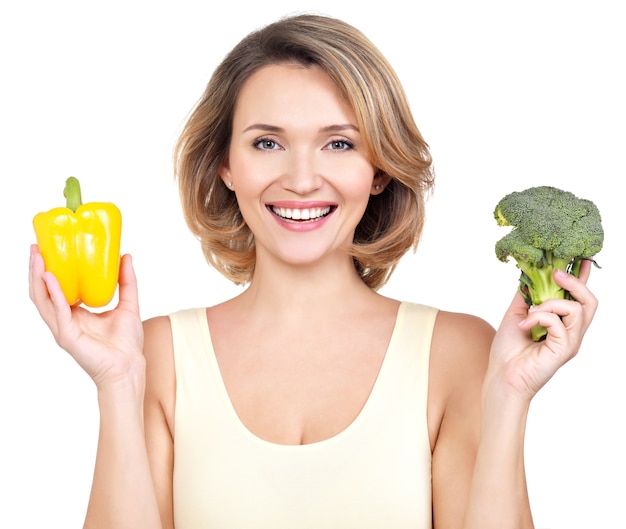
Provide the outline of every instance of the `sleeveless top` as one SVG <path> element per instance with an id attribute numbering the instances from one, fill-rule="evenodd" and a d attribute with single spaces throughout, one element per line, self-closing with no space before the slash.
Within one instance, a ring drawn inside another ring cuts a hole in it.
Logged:
<path id="1" fill-rule="evenodd" d="M 358 416 L 347 428 L 331 438 L 305 445 L 282 445 L 263 440 L 251 433 L 239 419 L 227 393 L 212 346 L 205 308 L 182 309 L 170 315 L 176 375 L 176 393 L 174 447 L 174 516 L 176 529 L 409 529 L 432 529 L 431 455 L 426 417 L 430 345 L 437 309 L 404 301 L 399 308 L 390 342 L 372 391 Z"/>

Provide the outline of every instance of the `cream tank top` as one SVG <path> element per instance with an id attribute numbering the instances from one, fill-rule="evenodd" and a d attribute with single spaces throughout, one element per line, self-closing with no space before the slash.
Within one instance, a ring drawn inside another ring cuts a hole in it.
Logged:
<path id="1" fill-rule="evenodd" d="M 280 445 L 263 440 L 252 434 L 238 418 L 227 393 L 212 346 L 205 309 L 188 309 L 170 314 L 176 370 L 176 396 L 174 446 L 174 513 L 176 529 L 432 529 L 431 458 L 426 416 L 430 345 L 437 309 L 404 301 L 400 306 L 388 349 L 372 391 L 358 417 L 343 431 L 328 439 L 305 445 Z"/>

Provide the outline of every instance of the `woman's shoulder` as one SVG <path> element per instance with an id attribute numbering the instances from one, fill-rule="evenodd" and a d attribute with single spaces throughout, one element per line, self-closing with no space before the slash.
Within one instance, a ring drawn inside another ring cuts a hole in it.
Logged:
<path id="1" fill-rule="evenodd" d="M 147 319 L 143 321 L 144 337 L 144 345 L 143 350 L 148 369 L 158 369 L 163 368 L 171 362 L 167 360 L 173 355 L 172 332 L 169 315 L 159 315 Z"/>
<path id="2" fill-rule="evenodd" d="M 167 347 L 167 345 L 171 343 L 172 335 L 170 320 L 169 315 L 157 315 L 149 318 L 143 321 L 144 337 L 144 355 L 159 351 Z"/>
<path id="3" fill-rule="evenodd" d="M 429 316 L 434 319 L 433 338 L 438 346 L 449 347 L 455 347 L 460 343 L 469 346 L 475 344 L 480 347 L 486 340 L 490 342 L 495 332 L 494 328 L 484 319 L 472 314 L 443 310 L 435 306 L 409 301 L 402 301 L 401 305 L 405 314 L 410 314 L 419 317 Z"/>
<path id="4" fill-rule="evenodd" d="M 440 310 L 437 315 L 433 333 L 431 349 L 431 381 L 445 396 L 462 388 L 481 387 L 488 364 L 491 345 L 496 330 L 485 320 L 477 316 L 470 314 Z"/>
<path id="5" fill-rule="evenodd" d="M 149 317 L 143 321 L 144 337 L 144 353 L 147 361 L 154 359 L 159 362 L 164 361 L 163 356 L 172 357 L 176 336 L 185 336 L 204 331 L 207 325 L 207 313 L 213 307 L 190 307 L 176 309 L 169 313 Z"/>
<path id="6" fill-rule="evenodd" d="M 438 310 L 435 331 L 451 339 L 463 338 L 464 337 L 478 339 L 482 337 L 486 337 L 492 339 L 495 332 L 494 327 L 484 319 L 478 316 L 472 314 L 459 312 L 454 312 L 443 310 Z"/>
<path id="7" fill-rule="evenodd" d="M 473 365 L 479 364 L 486 369 L 491 343 L 495 333 L 494 327 L 482 318 L 472 314 L 439 310 L 435 321 L 431 351 L 431 355 L 441 360 L 451 367 L 455 365 L 462 367 L 467 364 Z"/>
<path id="8" fill-rule="evenodd" d="M 143 320 L 144 332 L 150 335 L 156 335 L 162 337 L 168 334 L 171 338 L 172 326 L 172 321 L 175 320 L 175 322 L 197 318 L 205 314 L 208 309 L 205 307 L 189 307 L 187 308 L 180 308 L 166 314 L 155 315 Z"/>

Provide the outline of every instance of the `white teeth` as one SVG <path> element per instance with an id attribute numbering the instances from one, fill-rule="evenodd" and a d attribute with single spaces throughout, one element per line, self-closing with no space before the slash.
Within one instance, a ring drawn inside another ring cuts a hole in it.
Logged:
<path id="1" fill-rule="evenodd" d="M 294 220 L 313 220 L 324 216 L 329 213 L 331 208 L 329 207 L 308 208 L 304 209 L 290 208 L 272 207 L 273 212 L 282 218 Z"/>

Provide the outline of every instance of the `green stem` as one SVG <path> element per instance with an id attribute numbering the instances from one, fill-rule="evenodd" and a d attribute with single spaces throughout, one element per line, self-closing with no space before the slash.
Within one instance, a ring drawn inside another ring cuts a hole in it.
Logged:
<path id="1" fill-rule="evenodd" d="M 66 199 L 66 207 L 71 210 L 75 212 L 76 210 L 82 203 L 81 191 L 79 182 L 77 178 L 71 176 L 66 180 L 66 184 L 64 190 L 64 195 Z"/>

